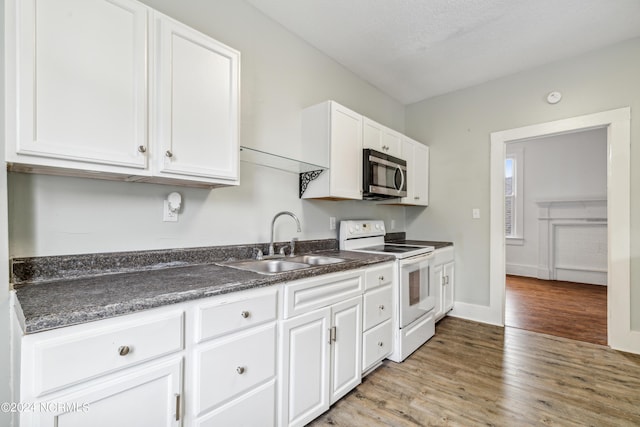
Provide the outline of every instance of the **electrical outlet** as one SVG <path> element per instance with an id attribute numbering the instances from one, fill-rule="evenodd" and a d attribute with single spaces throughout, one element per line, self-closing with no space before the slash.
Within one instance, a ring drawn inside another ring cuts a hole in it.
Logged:
<path id="1" fill-rule="evenodd" d="M 480 209 L 478 208 L 473 208 L 472 211 L 472 218 L 475 219 L 479 219 L 480 217 Z"/>
<path id="2" fill-rule="evenodd" d="M 329 229 L 331 230 L 335 230 L 336 228 L 336 217 L 330 217 L 329 220 Z"/>
<path id="3" fill-rule="evenodd" d="M 178 220 L 178 213 L 176 212 L 171 211 L 168 200 L 164 200 L 163 221 L 166 222 L 177 222 Z"/>
<path id="4" fill-rule="evenodd" d="M 391 230 L 395 230 L 396 226 L 396 221 L 393 219 L 392 219 L 390 224 L 391 226 Z"/>

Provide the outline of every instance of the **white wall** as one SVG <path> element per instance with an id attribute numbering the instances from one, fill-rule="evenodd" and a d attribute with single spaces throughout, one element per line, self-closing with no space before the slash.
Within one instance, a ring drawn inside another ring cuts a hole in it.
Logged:
<path id="1" fill-rule="evenodd" d="M 638 212 L 640 200 L 640 84 L 640 39 L 634 39 L 608 48 L 537 68 L 408 106 L 406 112 L 406 133 L 430 146 L 431 160 L 430 207 L 423 211 L 407 210 L 407 233 L 415 238 L 434 238 L 454 241 L 456 248 L 456 301 L 483 306 L 489 306 L 489 239 L 490 133 L 513 128 L 629 106 L 632 114 L 631 125 L 631 178 L 632 196 L 631 200 L 632 308 L 632 324 L 634 330 L 640 330 L 640 216 Z M 560 104 L 550 105 L 545 102 L 546 94 L 553 90 L 561 91 L 564 96 Z M 470 218 L 473 207 L 481 208 L 481 218 L 477 220 Z"/>
<path id="2" fill-rule="evenodd" d="M 512 143 L 507 144 L 507 153 L 522 149 L 522 177 L 524 186 L 523 197 L 523 245 L 506 245 L 506 261 L 507 273 L 533 277 L 537 277 L 539 244 L 538 239 L 538 206 L 535 201 L 548 200 L 607 198 L 607 177 L 606 128 Z M 604 258 L 606 264 L 606 252 Z"/>
<path id="3" fill-rule="evenodd" d="M 148 184 L 123 183 L 85 179 L 18 174 L 9 175 L 10 207 L 10 256 L 32 256 L 202 246 L 268 241 L 271 217 L 280 210 L 290 210 L 300 216 L 303 232 L 297 236 L 302 239 L 335 238 L 337 232 L 329 230 L 329 215 L 339 219 L 379 218 L 396 221 L 396 231 L 405 230 L 404 207 L 381 207 L 371 202 L 301 201 L 298 197 L 298 175 L 241 163 L 241 187 L 207 190 Z M 241 51 L 241 144 L 284 155 L 300 158 L 300 111 L 307 106 L 331 99 L 399 131 L 404 131 L 404 106 L 360 79 L 244 2 L 235 0 L 189 0 L 177 2 L 172 0 L 144 0 L 146 4 Z M 183 194 L 183 210 L 177 223 L 162 223 L 163 200 L 172 190 Z M 296 233 L 293 221 L 282 217 L 276 225 L 276 240 L 287 240 Z"/>

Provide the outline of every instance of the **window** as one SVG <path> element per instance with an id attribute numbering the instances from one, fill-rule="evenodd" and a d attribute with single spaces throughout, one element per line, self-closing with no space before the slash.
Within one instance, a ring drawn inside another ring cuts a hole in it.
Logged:
<path id="1" fill-rule="evenodd" d="M 523 245 L 523 218 L 524 214 L 523 209 L 523 148 L 520 146 L 507 147 L 507 153 L 505 161 L 505 234 L 508 244 Z"/>
<path id="2" fill-rule="evenodd" d="M 514 204 L 515 200 L 514 177 L 515 159 L 507 157 L 505 163 L 505 235 L 508 237 L 512 237 L 515 230 L 514 223 Z"/>

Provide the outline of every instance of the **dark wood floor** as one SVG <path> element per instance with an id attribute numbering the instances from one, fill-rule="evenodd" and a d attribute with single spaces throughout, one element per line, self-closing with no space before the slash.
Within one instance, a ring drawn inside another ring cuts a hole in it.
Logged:
<path id="1" fill-rule="evenodd" d="M 506 276 L 506 287 L 505 325 L 522 329 L 603 345 L 607 345 L 607 286 L 593 285 L 559 281 L 550 281 L 518 276 Z"/>
<path id="2" fill-rule="evenodd" d="M 551 426 L 640 426 L 640 356 L 615 351 L 603 346 L 508 327 L 503 328 L 447 317 L 437 324 L 435 336 L 401 364 L 388 361 L 364 379 L 363 383 L 310 425 L 315 427 L 330 426 L 502 426 L 545 425 Z"/>

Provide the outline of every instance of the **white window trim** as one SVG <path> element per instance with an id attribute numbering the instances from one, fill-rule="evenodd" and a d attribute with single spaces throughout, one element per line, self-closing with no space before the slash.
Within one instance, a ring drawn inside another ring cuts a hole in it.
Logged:
<path id="1" fill-rule="evenodd" d="M 513 234 L 509 236 L 506 236 L 506 245 L 524 245 L 524 178 L 524 147 L 520 146 L 514 147 L 507 146 L 507 153 L 505 158 L 512 158 L 515 164 L 514 171 L 515 188 L 514 197 L 514 204 L 515 216 L 513 216 L 514 224 L 513 222 L 512 228 Z"/>

